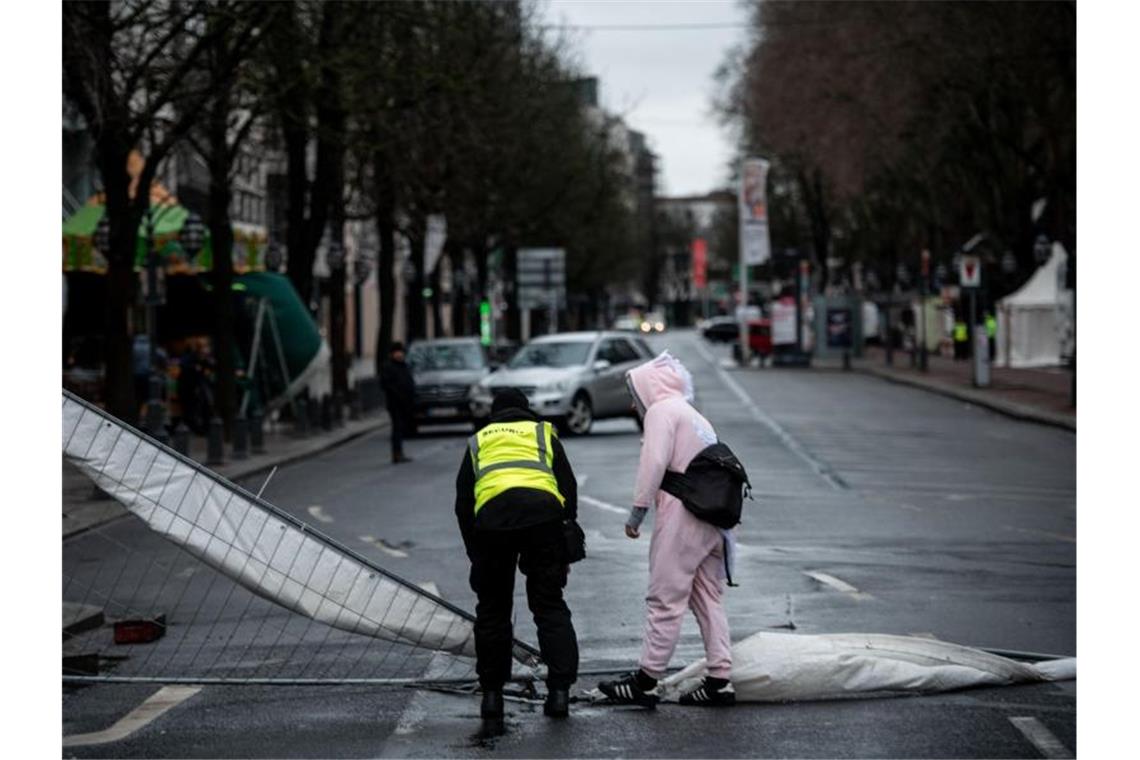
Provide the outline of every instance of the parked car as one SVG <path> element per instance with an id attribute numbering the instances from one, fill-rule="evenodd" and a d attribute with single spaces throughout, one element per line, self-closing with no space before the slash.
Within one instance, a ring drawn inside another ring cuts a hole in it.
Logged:
<path id="1" fill-rule="evenodd" d="M 472 419 L 470 397 L 472 387 L 491 372 L 491 366 L 478 337 L 418 341 L 410 346 L 407 357 L 415 382 L 415 416 L 417 427 L 423 424 L 465 422 Z"/>
<path id="2" fill-rule="evenodd" d="M 636 316 L 628 315 L 615 318 L 612 330 L 627 332 L 638 332 L 640 325 L 640 321 Z"/>
<path id="3" fill-rule="evenodd" d="M 734 317 L 728 316 L 717 316 L 709 319 L 702 331 L 702 335 L 711 342 L 731 342 L 739 339 L 739 325 Z"/>
<path id="4" fill-rule="evenodd" d="M 653 353 L 642 339 L 615 331 L 557 333 L 536 338 L 524 345 L 508 364 L 482 380 L 472 390 L 472 413 L 477 426 L 486 422 L 495 392 L 510 387 L 517 388 L 527 396 L 533 410 L 543 418 L 553 421 L 561 431 L 577 435 L 588 434 L 595 419 L 622 417 L 636 417 L 625 381 L 625 372 L 652 357 Z"/>

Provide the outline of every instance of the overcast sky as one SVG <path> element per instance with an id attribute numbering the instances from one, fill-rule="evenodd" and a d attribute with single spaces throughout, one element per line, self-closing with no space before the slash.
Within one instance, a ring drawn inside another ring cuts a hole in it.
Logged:
<path id="1" fill-rule="evenodd" d="M 599 79 L 601 105 L 608 111 L 623 116 L 628 125 L 647 134 L 651 148 L 659 157 L 658 195 L 702 194 L 727 185 L 727 165 L 733 154 L 730 136 L 711 115 L 711 99 L 715 90 L 713 75 L 728 49 L 744 41 L 747 32 L 742 28 L 697 28 L 621 29 L 590 28 L 566 30 L 583 70 Z M 734 0 L 640 0 L 539 0 L 541 23 L 588 27 L 627 26 L 652 27 L 722 24 L 746 25 L 748 13 Z"/>

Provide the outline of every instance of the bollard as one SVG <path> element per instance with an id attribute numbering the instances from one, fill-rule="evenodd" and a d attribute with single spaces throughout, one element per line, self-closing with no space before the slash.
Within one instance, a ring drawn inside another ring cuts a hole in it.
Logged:
<path id="1" fill-rule="evenodd" d="M 323 394 L 320 400 L 320 418 L 319 423 L 322 430 L 327 431 L 332 430 L 332 400 L 330 394 Z"/>
<path id="2" fill-rule="evenodd" d="M 185 456 L 189 456 L 190 438 L 190 430 L 180 421 L 173 433 L 172 444 L 174 449 Z"/>
<path id="3" fill-rule="evenodd" d="M 233 434 L 233 458 L 236 460 L 243 460 L 248 458 L 249 450 L 248 422 L 244 416 L 238 416 L 234 421 Z"/>
<path id="4" fill-rule="evenodd" d="M 221 419 L 215 416 L 210 418 L 209 423 L 207 441 L 207 464 L 212 465 L 219 465 L 224 464 L 225 460 L 224 455 L 224 427 Z"/>
<path id="5" fill-rule="evenodd" d="M 843 368 L 846 372 L 851 370 L 851 361 L 850 352 L 845 350 L 843 353 Z"/>
<path id="6" fill-rule="evenodd" d="M 263 419 L 260 409 L 255 409 L 251 415 L 249 428 L 251 448 L 252 453 L 256 454 L 260 454 L 265 452 L 264 442 Z"/>
<path id="7" fill-rule="evenodd" d="M 307 401 L 303 398 L 298 398 L 295 404 L 295 415 L 294 423 L 295 427 L 294 431 L 297 436 L 303 437 L 309 435 L 309 421 L 310 421 Z"/>
<path id="8" fill-rule="evenodd" d="M 341 427 L 345 424 L 344 405 L 344 395 L 339 391 L 333 393 L 333 424 L 337 427 Z"/>
<path id="9" fill-rule="evenodd" d="M 361 419 L 363 412 L 363 406 L 361 396 L 360 386 L 356 385 L 349 395 L 349 419 L 354 421 Z"/>
<path id="10" fill-rule="evenodd" d="M 309 419 L 309 428 L 310 434 L 315 434 L 321 429 L 321 407 L 320 400 L 316 398 L 310 398 L 308 403 Z"/>

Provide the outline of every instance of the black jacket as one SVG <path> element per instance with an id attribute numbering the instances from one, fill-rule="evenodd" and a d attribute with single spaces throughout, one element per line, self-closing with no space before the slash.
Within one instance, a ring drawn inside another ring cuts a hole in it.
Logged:
<path id="1" fill-rule="evenodd" d="M 561 443 L 553 437 L 553 469 L 559 491 L 566 501 L 561 506 L 554 495 L 542 490 L 521 487 L 509 489 L 486 502 L 480 511 L 477 520 L 474 513 L 475 499 L 475 476 L 469 448 L 464 457 L 456 479 L 455 512 L 465 545 L 470 546 L 473 530 L 509 530 L 523 528 L 561 519 L 577 519 L 577 491 L 576 480 Z M 491 417 L 491 422 L 539 421 L 537 416 L 519 409 L 508 409 Z"/>
<path id="2" fill-rule="evenodd" d="M 386 405 L 390 409 L 411 409 L 414 403 L 414 381 L 412 373 L 407 363 L 403 361 L 399 362 L 390 360 L 382 366 L 380 378 L 382 388 L 384 392 Z"/>

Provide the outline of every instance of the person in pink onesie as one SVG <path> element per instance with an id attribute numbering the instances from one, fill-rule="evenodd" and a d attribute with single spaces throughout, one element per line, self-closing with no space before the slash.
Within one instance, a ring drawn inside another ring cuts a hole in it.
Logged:
<path id="1" fill-rule="evenodd" d="M 692 515 L 677 498 L 659 489 L 666 470 L 683 472 L 698 453 L 718 440 L 712 425 L 691 405 L 693 394 L 691 375 L 678 360 L 667 352 L 627 373 L 627 384 L 645 428 L 631 513 L 624 530 L 630 539 L 638 539 L 641 523 L 651 504 L 657 507 L 649 549 L 649 582 L 643 645 L 638 670 L 618 680 L 599 683 L 599 690 L 614 702 L 652 707 L 658 700 L 652 692 L 665 673 L 678 640 L 686 608 L 693 610 L 704 642 L 709 675 L 698 689 L 681 697 L 681 704 L 716 706 L 735 704 L 735 697 L 730 687 L 731 643 L 722 597 L 725 578 L 725 544 L 732 539 L 725 531 Z"/>

